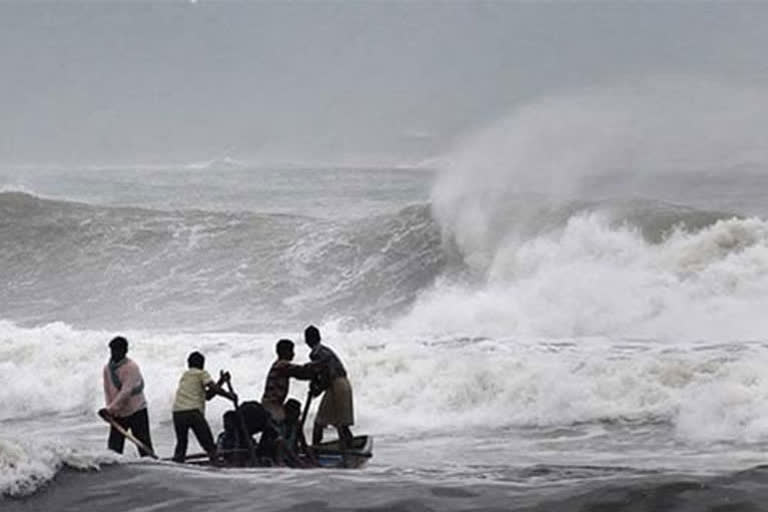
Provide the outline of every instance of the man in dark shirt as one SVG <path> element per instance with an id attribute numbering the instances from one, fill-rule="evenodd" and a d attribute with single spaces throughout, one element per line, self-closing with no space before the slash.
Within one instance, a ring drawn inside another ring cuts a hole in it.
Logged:
<path id="1" fill-rule="evenodd" d="M 291 377 L 301 380 L 310 380 L 315 373 L 311 365 L 299 365 L 291 363 L 294 357 L 294 343 L 287 339 L 282 339 L 277 342 L 276 349 L 278 358 L 271 367 L 268 373 L 261 403 L 269 412 L 275 422 L 281 422 L 285 419 L 284 404 L 288 394 Z"/>
<path id="2" fill-rule="evenodd" d="M 354 424 L 353 398 L 351 386 L 347 377 L 347 373 L 339 357 L 328 347 L 322 344 L 319 330 L 315 326 L 311 325 L 305 329 L 304 335 L 306 344 L 311 348 L 310 359 L 321 377 L 320 382 L 324 389 L 317 389 L 318 393 L 323 393 L 323 397 L 316 417 L 313 432 L 313 445 L 319 444 L 322 440 L 324 428 L 328 425 L 332 425 L 337 429 L 342 449 L 350 447 L 353 436 L 349 427 Z"/>

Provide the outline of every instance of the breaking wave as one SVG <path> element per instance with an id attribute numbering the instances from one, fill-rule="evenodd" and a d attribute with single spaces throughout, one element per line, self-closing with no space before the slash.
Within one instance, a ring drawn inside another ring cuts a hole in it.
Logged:
<path id="1" fill-rule="evenodd" d="M 733 340 L 758 338 L 768 332 L 763 312 L 768 294 L 768 233 L 764 209 L 750 191 L 765 187 L 768 160 L 761 134 L 768 106 L 765 91 L 725 85 L 703 85 L 691 80 L 648 80 L 635 84 L 538 99 L 470 138 L 447 157 L 432 192 L 432 207 L 444 244 L 454 246 L 474 279 L 468 283 L 441 277 L 435 289 L 420 295 L 406 323 L 441 332 L 474 336 L 589 336 L 640 337 L 657 340 Z"/>
<path id="2" fill-rule="evenodd" d="M 610 336 L 661 339 L 755 339 L 767 330 L 762 314 L 768 297 L 768 224 L 761 219 L 646 200 L 581 200 L 543 206 L 530 198 L 511 198 L 489 222 L 476 222 L 470 238 L 436 220 L 430 205 L 412 205 L 394 213 L 341 222 L 294 215 L 151 210 L 126 207 L 115 208 L 43 199 L 21 192 L 0 193 L 1 278 L 9 284 L 0 291 L 6 318 L 28 325 L 61 321 L 90 328 L 124 328 L 240 331 L 285 329 L 311 321 L 341 319 L 351 328 L 393 326 L 449 336 Z"/>
<path id="3" fill-rule="evenodd" d="M 104 464 L 114 463 L 119 457 L 108 453 L 78 450 L 59 444 L 48 442 L 31 442 L 20 440 L 0 439 L 0 503 L 4 495 L 13 498 L 21 498 L 32 494 L 46 485 L 65 467 L 83 471 L 92 470 L 97 470 Z"/>
<path id="4" fill-rule="evenodd" d="M 23 193 L 0 193 L 1 278 L 8 283 L 0 298 L 9 307 L 3 316 L 29 323 L 58 321 L 95 326 L 191 327 L 217 329 L 286 325 L 299 317 L 316 319 L 336 314 L 367 323 L 381 321 L 386 315 L 403 310 L 420 290 L 431 284 L 446 264 L 437 229 L 426 206 L 416 204 L 397 213 L 341 222 L 292 215 L 193 211 L 162 211 L 133 208 L 111 208 L 43 199 Z"/>

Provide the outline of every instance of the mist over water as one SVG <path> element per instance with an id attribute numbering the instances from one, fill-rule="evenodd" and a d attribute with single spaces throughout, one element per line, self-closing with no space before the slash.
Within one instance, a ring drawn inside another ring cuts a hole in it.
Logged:
<path id="1" fill-rule="evenodd" d="M 763 141 L 768 97 L 759 90 L 734 86 L 698 86 L 692 79 L 658 80 L 543 99 L 517 109 L 511 116 L 470 139 L 466 145 L 443 158 L 445 170 L 439 174 L 432 192 L 432 208 L 445 242 L 458 249 L 475 283 L 468 288 L 448 279 L 418 302 L 413 317 L 432 319 L 430 327 L 451 332 L 553 336 L 601 335 L 661 339 L 711 339 L 759 337 L 766 329 L 758 313 L 765 305 L 765 222 L 758 216 L 766 212 L 758 190 L 765 184 L 766 153 Z"/>

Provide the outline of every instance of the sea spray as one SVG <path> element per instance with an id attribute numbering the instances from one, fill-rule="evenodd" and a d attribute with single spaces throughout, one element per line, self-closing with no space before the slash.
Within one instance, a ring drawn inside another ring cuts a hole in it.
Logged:
<path id="1" fill-rule="evenodd" d="M 441 159 L 441 168 L 432 191 L 433 211 L 446 236 L 456 241 L 470 263 L 484 266 L 506 245 L 530 234 L 528 223 L 539 223 L 538 217 L 549 210 L 559 211 L 570 201 L 643 198 L 685 204 L 696 200 L 702 179 L 746 173 L 765 174 L 768 155 L 762 134 L 768 130 L 768 92 L 737 84 L 704 82 L 688 77 L 660 77 L 537 98 L 523 104 L 497 122 L 466 137 Z M 714 198 L 709 194 L 699 207 L 711 205 Z"/>
<path id="2" fill-rule="evenodd" d="M 420 297 L 410 314 L 399 321 L 404 328 L 449 335 L 500 337 L 509 335 L 562 337 L 581 336 L 638 337 L 666 341 L 750 339 L 760 338 L 768 327 L 761 312 L 768 304 L 768 225 L 760 219 L 724 219 L 700 231 L 675 230 L 660 244 L 649 243 L 637 229 L 630 226 L 614 228 L 604 214 L 590 214 L 571 218 L 564 227 L 499 252 L 487 269 L 487 279 L 470 287 L 444 282 Z"/>

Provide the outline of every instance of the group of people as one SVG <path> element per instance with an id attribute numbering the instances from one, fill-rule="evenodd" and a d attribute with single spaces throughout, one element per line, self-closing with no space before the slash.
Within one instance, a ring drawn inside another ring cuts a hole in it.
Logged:
<path id="1" fill-rule="evenodd" d="M 224 461 L 233 465 L 257 464 L 300 466 L 317 465 L 317 460 L 303 433 L 302 404 L 297 400 L 288 398 L 291 378 L 310 382 L 310 398 L 323 395 L 314 423 L 311 443 L 316 446 L 322 442 L 324 429 L 330 425 L 336 427 L 342 451 L 350 447 L 353 438 L 350 428 L 354 423 L 352 390 L 343 364 L 334 351 L 321 342 L 320 330 L 311 325 L 304 330 L 304 340 L 310 349 L 309 363 L 294 364 L 294 342 L 288 339 L 280 339 L 276 345 L 277 358 L 268 371 L 261 401 L 238 402 L 238 397 L 232 390 L 229 373 L 221 371 L 217 381 L 205 370 L 205 356 L 199 352 L 192 352 L 187 359 L 188 368 L 180 378 L 172 409 L 172 414 L 176 440 L 173 461 L 185 462 L 190 429 L 213 463 Z M 103 371 L 105 406 L 98 413 L 112 424 L 108 440 L 108 448 L 122 454 L 125 440 L 124 432 L 129 432 L 137 441 L 140 456 L 151 455 L 153 450 L 142 374 L 136 362 L 127 357 L 128 341 L 119 335 L 109 342 L 110 358 Z M 218 395 L 233 401 L 234 410 L 227 411 L 223 418 L 224 430 L 215 441 L 205 415 L 205 403 Z M 261 434 L 257 442 L 252 437 Z"/>

